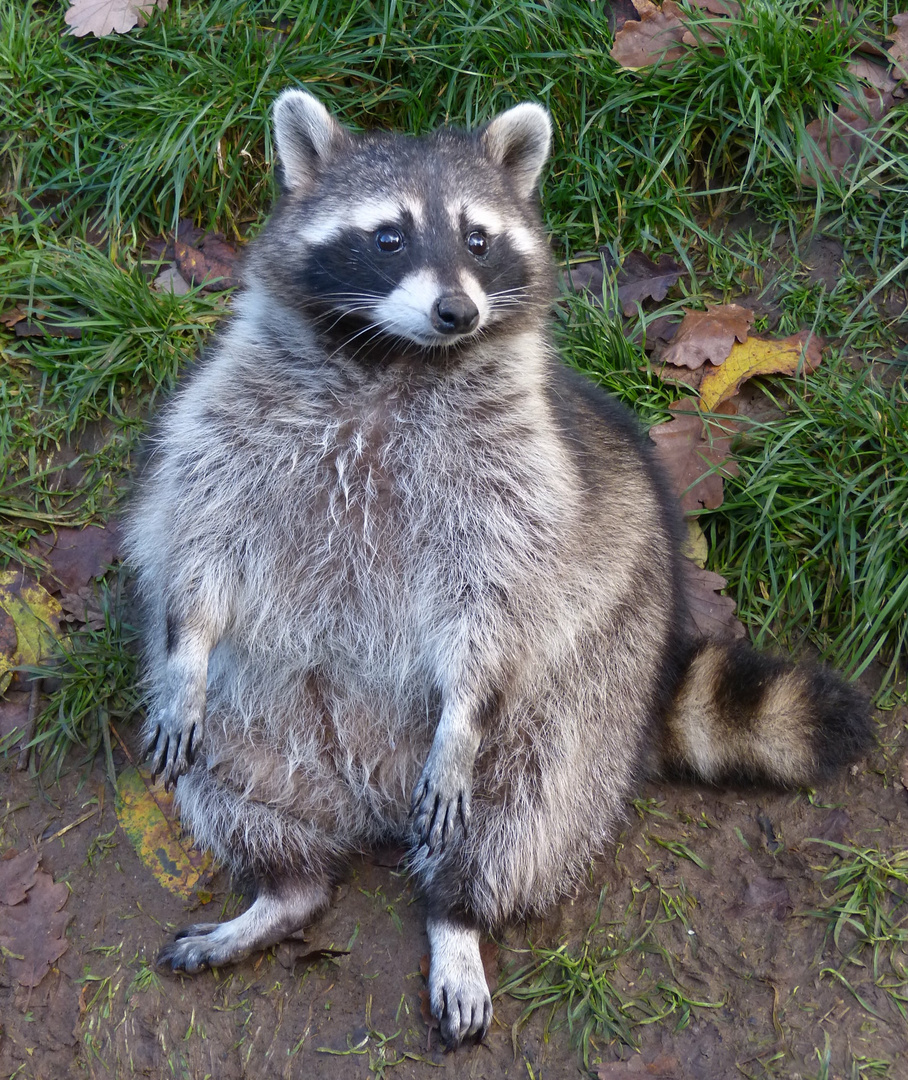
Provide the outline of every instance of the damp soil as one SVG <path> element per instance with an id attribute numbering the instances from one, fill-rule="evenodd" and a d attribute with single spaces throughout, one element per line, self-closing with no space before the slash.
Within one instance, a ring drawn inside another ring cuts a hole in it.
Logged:
<path id="1" fill-rule="evenodd" d="M 306 1078 L 528 1078 L 654 1076 L 669 1080 L 746 1077 L 908 1077 L 908 1021 L 880 982 L 893 982 L 887 951 L 859 950 L 847 925 L 836 943 L 825 909 L 834 890 L 823 869 L 837 866 L 837 843 L 892 852 L 905 848 L 908 800 L 902 778 L 908 708 L 881 714 L 878 747 L 863 764 L 812 794 L 660 783 L 645 784 L 613 849 L 591 868 L 588 880 L 544 919 L 510 928 L 487 951 L 487 965 L 500 987 L 526 966 L 550 956 L 611 955 L 607 978 L 617 1001 L 631 1002 L 623 1038 L 595 1033 L 585 1041 L 584 975 L 575 975 L 570 1018 L 556 991 L 535 999 L 546 1003 L 527 1016 L 528 999 L 498 990 L 493 1027 L 482 1044 L 447 1053 L 424 1018 L 426 940 L 420 903 L 394 851 L 357 862 L 337 889 L 332 907 L 305 935 L 231 968 L 183 978 L 154 971 L 154 957 L 174 927 L 229 916 L 243 906 L 219 871 L 195 900 L 186 904 L 160 886 L 121 830 L 103 765 L 77 766 L 56 781 L 15 771 L 15 757 L 0 770 L 0 852 L 37 847 L 43 869 L 68 885 L 68 949 L 34 990 L 19 985 L 0 961 L 0 1076 L 56 1080 L 67 1077 Z M 897 890 L 882 901 L 896 921 L 904 898 Z M 123 770 L 129 762 L 115 749 L 113 766 Z M 59 829 L 85 818 L 59 837 Z"/>

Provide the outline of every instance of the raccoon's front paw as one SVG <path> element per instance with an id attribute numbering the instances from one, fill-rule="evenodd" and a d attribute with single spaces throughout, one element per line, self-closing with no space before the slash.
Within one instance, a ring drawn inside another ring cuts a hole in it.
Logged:
<path id="1" fill-rule="evenodd" d="M 194 759 L 202 740 L 203 728 L 201 722 L 192 722 L 181 726 L 169 723 L 163 719 L 151 727 L 149 736 L 146 741 L 145 754 L 151 758 L 151 770 L 152 783 L 161 774 L 167 791 L 172 789 L 181 775 L 188 771 Z"/>
<path id="2" fill-rule="evenodd" d="M 425 845 L 431 852 L 444 846 L 459 833 L 465 835 L 469 827 L 471 816 L 470 792 L 471 784 L 471 775 L 460 770 L 452 769 L 440 773 L 430 760 L 423 772 L 413 794 L 410 813 L 411 825 L 418 845 Z"/>

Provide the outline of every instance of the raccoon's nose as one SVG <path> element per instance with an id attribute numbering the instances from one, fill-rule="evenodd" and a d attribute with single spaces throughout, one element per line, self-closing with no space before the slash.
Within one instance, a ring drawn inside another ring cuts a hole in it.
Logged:
<path id="1" fill-rule="evenodd" d="M 432 322 L 434 329 L 440 333 L 450 335 L 468 333 L 475 329 L 479 321 L 479 310 L 470 298 L 462 293 L 439 296 L 434 305 L 432 311 Z"/>

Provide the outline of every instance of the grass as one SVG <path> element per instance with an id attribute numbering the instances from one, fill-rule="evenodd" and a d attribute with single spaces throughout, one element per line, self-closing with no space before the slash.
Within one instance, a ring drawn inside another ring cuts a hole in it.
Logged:
<path id="1" fill-rule="evenodd" d="M 836 854 L 834 861 L 823 869 L 825 882 L 832 891 L 821 908 L 808 914 L 826 921 L 834 945 L 843 959 L 841 964 L 824 968 L 820 974 L 840 982 L 869 1013 L 880 1015 L 876 1007 L 868 1002 L 852 984 L 855 975 L 869 974 L 873 985 L 882 991 L 903 1023 L 908 1023 L 908 909 L 905 904 L 908 891 L 908 851 L 902 850 L 886 854 L 874 848 L 862 848 L 824 841 Z"/>
<path id="2" fill-rule="evenodd" d="M 498 987 L 497 996 L 506 994 L 525 1005 L 513 1028 L 514 1045 L 519 1030 L 537 1011 L 546 1014 L 544 1040 L 554 1026 L 565 1024 L 582 1053 L 585 1068 L 590 1069 L 590 1056 L 598 1040 L 637 1047 L 636 1030 L 646 1025 L 671 1021 L 676 1031 L 686 1027 L 696 1009 L 718 1009 L 724 1003 L 699 1000 L 677 980 L 673 956 L 678 954 L 677 944 L 665 945 L 667 926 L 686 934 L 689 927 L 688 916 L 697 903 L 682 885 L 669 891 L 657 883 L 634 889 L 634 898 L 619 920 L 600 923 L 605 897 L 603 888 L 595 918 L 583 941 L 573 946 L 565 943 L 553 948 L 529 946 L 530 961 L 509 973 Z"/>

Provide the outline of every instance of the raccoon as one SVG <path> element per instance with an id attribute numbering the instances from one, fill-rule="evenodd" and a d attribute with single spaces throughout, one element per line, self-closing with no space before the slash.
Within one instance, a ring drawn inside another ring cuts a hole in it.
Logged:
<path id="1" fill-rule="evenodd" d="M 250 909 L 228 922 L 189 925 L 160 954 L 159 963 L 186 973 L 234 961 L 300 930 L 320 913 L 350 855 L 389 841 L 403 843 L 427 909 L 430 1004 L 448 1046 L 485 1035 L 493 1013 L 479 953 L 479 934 L 555 903 L 612 837 L 628 794 L 644 769 L 796 785 L 811 782 L 859 754 L 869 740 L 869 703 L 836 676 L 696 637 L 690 626 L 678 556 L 679 512 L 639 427 L 625 409 L 559 360 L 549 334 L 554 273 L 538 207 L 538 184 L 552 141 L 550 115 L 536 103 L 518 104 L 472 133 L 447 128 L 420 138 L 345 129 L 310 93 L 292 88 L 279 96 L 272 114 L 282 193 L 268 225 L 249 248 L 245 290 L 225 331 L 165 411 L 130 517 L 127 542 L 147 611 L 148 746 L 154 774 L 174 786 L 182 819 L 197 839 L 255 889 Z"/>

